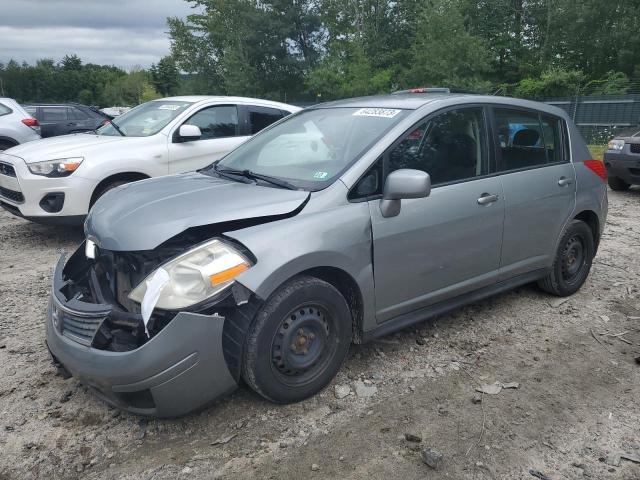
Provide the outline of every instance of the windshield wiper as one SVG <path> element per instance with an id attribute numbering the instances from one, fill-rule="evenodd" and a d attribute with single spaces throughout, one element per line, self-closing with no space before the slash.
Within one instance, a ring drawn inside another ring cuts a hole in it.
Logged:
<path id="1" fill-rule="evenodd" d="M 110 119 L 109 124 L 112 125 L 119 134 L 124 137 L 125 136 L 126 136 L 123 132 L 117 125 L 116 123 L 111 120 Z"/>
<path id="2" fill-rule="evenodd" d="M 235 175 L 254 180 L 260 180 L 282 188 L 293 190 L 299 189 L 293 184 L 279 178 L 257 173 L 247 169 L 245 170 L 241 170 L 226 168 L 220 168 L 217 163 L 214 167 L 215 171 L 223 175 Z"/>

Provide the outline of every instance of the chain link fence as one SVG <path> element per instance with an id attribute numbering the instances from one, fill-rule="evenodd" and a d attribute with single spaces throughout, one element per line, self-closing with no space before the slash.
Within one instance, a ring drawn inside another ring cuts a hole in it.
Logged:
<path id="1" fill-rule="evenodd" d="M 640 94 L 627 94 L 629 95 L 583 96 L 544 99 L 540 101 L 564 109 L 574 121 L 587 143 L 597 145 L 605 144 L 616 135 L 633 130 L 640 131 Z"/>

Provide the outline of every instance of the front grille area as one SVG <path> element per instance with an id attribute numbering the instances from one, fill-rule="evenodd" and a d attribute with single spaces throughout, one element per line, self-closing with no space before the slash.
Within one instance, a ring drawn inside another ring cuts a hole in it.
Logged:
<path id="1" fill-rule="evenodd" d="M 12 165 L 2 162 L 0 162 L 0 174 L 13 177 L 16 177 L 16 173 L 14 168 Z"/>
<path id="2" fill-rule="evenodd" d="M 634 153 L 640 154 L 640 144 L 630 144 L 630 150 L 633 154 Z"/>
<path id="3" fill-rule="evenodd" d="M 59 325 L 61 333 L 66 337 L 76 342 L 90 347 L 96 334 L 106 317 L 83 317 L 72 315 L 67 312 L 58 309 L 54 314 L 54 322 Z"/>
<path id="4" fill-rule="evenodd" d="M 0 187 L 0 196 L 1 196 L 12 201 L 16 203 L 23 203 L 24 201 L 24 197 L 22 193 L 20 192 L 15 191 L 2 187 Z"/>

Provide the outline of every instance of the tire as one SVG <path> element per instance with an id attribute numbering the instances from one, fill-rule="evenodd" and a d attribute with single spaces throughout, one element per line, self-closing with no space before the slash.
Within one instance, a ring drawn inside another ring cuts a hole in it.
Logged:
<path id="1" fill-rule="evenodd" d="M 541 289 L 551 294 L 562 297 L 569 296 L 578 291 L 585 281 L 589 273 L 595 253 L 594 235 L 590 228 L 585 222 L 578 220 L 573 220 L 565 231 L 560 240 L 551 271 L 548 276 L 538 282 Z"/>
<path id="2" fill-rule="evenodd" d="M 106 185 L 95 191 L 90 203 L 89 208 L 90 209 L 100 197 L 110 190 L 125 184 L 129 183 L 133 180 L 117 180 Z"/>
<path id="3" fill-rule="evenodd" d="M 347 302 L 337 289 L 330 284 L 314 277 L 301 276 L 291 280 L 270 296 L 264 305 L 257 313 L 247 333 L 243 355 L 242 376 L 246 383 L 260 395 L 275 403 L 289 403 L 301 401 L 314 395 L 328 385 L 338 372 L 348 352 L 352 336 L 352 318 Z"/>
<path id="4" fill-rule="evenodd" d="M 0 151 L 3 151 L 13 147 L 17 145 L 16 144 L 4 141 L 0 141 Z"/>
<path id="5" fill-rule="evenodd" d="M 608 183 L 610 188 L 615 191 L 625 191 L 629 189 L 631 185 L 627 183 L 618 177 L 611 176 L 609 177 L 608 178 Z"/>

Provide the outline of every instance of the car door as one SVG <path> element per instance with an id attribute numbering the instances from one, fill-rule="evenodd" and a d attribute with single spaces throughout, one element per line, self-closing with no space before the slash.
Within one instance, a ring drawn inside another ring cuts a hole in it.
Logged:
<path id="1" fill-rule="evenodd" d="M 505 196 L 505 218 L 501 267 L 501 278 L 507 278 L 550 266 L 559 236 L 574 209 L 576 187 L 574 166 L 570 161 L 566 126 L 561 118 L 530 110 L 494 107 L 493 112 L 496 136 L 498 169 Z"/>
<path id="2" fill-rule="evenodd" d="M 504 201 L 500 180 L 495 176 L 491 176 L 490 161 L 492 156 L 488 132 L 486 111 L 481 105 L 450 110 L 428 117 L 413 128 L 389 149 L 382 159 L 384 174 L 402 168 L 420 169 L 430 174 L 432 181 L 432 190 L 429 197 L 402 201 L 399 215 L 388 218 L 382 217 L 379 199 L 369 201 L 373 238 L 373 255 L 377 321 L 383 322 L 397 316 L 490 284 L 495 281 L 498 275 L 504 213 Z"/>
<path id="3" fill-rule="evenodd" d="M 68 128 L 66 125 L 68 122 L 68 109 L 64 106 L 55 106 L 43 106 L 39 107 L 41 118 L 38 119 L 41 126 L 41 131 L 42 137 L 48 137 L 62 135 L 68 133 Z"/>
<path id="4" fill-rule="evenodd" d="M 69 107 L 68 115 L 69 117 L 68 127 L 70 132 L 81 132 L 95 129 L 95 122 L 90 115 L 85 112 L 81 109 L 76 107 Z"/>
<path id="5" fill-rule="evenodd" d="M 199 139 L 184 141 L 178 136 L 179 126 L 175 130 L 169 141 L 169 167 L 170 173 L 178 173 L 192 171 L 202 168 L 221 158 L 249 137 L 241 134 L 238 113 L 238 107 L 234 105 L 215 105 L 203 107 L 180 125 L 194 125 L 200 128 L 202 135 Z"/>

